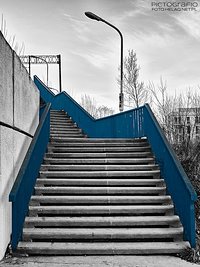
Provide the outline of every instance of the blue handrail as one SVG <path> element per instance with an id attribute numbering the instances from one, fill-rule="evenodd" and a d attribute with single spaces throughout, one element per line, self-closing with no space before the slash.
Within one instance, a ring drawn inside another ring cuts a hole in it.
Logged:
<path id="1" fill-rule="evenodd" d="M 56 95 L 49 91 L 48 87 L 35 75 L 34 81 L 40 92 L 41 97 L 46 103 L 50 101 L 52 104 L 52 109 L 59 110 L 65 110 L 73 119 L 77 124 L 89 137 L 104 138 L 114 137 L 115 138 L 136 138 L 144 136 L 142 125 L 143 115 L 143 108 L 134 109 L 99 119 L 95 119 L 84 109 L 70 96 L 66 92 L 62 92 Z"/>
<path id="2" fill-rule="evenodd" d="M 185 172 L 179 162 L 175 154 L 160 127 L 148 104 L 141 107 L 96 120 L 92 117 L 75 101 L 65 92 L 55 95 L 51 94 L 46 86 L 35 75 L 34 79 L 35 83 L 40 91 L 42 99 L 46 102 L 51 101 L 52 105 L 52 109 L 59 110 L 65 110 L 70 115 L 80 128 L 82 128 L 89 137 L 109 138 L 136 138 L 147 137 L 149 141 L 156 158 L 157 162 L 160 166 L 161 170 L 161 174 L 164 179 L 175 206 L 175 211 L 179 216 L 184 228 L 184 239 L 189 241 L 192 247 L 195 247 L 195 222 L 194 203 L 197 198 L 197 196 Z"/>
<path id="3" fill-rule="evenodd" d="M 19 241 L 21 238 L 24 221 L 26 214 L 27 216 L 29 201 L 31 196 L 34 190 L 34 186 L 39 172 L 40 166 L 43 160 L 44 154 L 46 150 L 49 139 L 50 131 L 50 108 L 52 104 L 48 103 L 43 111 L 40 121 L 35 134 L 32 140 L 29 148 L 18 174 L 9 196 L 9 201 L 12 202 L 12 234 L 11 241 L 12 249 L 15 250 Z"/>
<path id="4" fill-rule="evenodd" d="M 148 104 L 144 105 L 144 129 L 145 135 L 148 139 L 156 158 L 157 162 L 160 166 L 161 174 L 165 181 L 167 185 L 167 189 L 172 198 L 175 205 L 175 211 L 179 216 L 182 223 L 184 227 L 184 235 L 185 239 L 189 241 L 192 247 L 195 247 L 195 218 L 194 203 L 197 199 L 197 195 L 192 186 L 190 181 L 187 176 L 176 155 L 166 138 L 160 126 L 155 117 Z"/>

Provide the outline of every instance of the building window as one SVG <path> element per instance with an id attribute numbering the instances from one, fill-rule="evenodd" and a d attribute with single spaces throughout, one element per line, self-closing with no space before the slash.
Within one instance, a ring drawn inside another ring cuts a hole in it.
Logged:
<path id="1" fill-rule="evenodd" d="M 198 126 L 196 126 L 196 135 L 199 135 L 200 131 L 200 127 Z"/>
<path id="2" fill-rule="evenodd" d="M 176 127 L 176 130 L 180 136 L 182 133 L 182 126 L 180 125 Z"/>
<path id="3" fill-rule="evenodd" d="M 190 117 L 186 117 L 187 124 L 190 124 Z"/>
<path id="4" fill-rule="evenodd" d="M 187 126 L 187 134 L 190 134 L 191 128 L 190 126 Z"/>
<path id="5" fill-rule="evenodd" d="M 179 116 L 178 119 L 179 124 L 181 124 L 181 116 Z"/>
<path id="6" fill-rule="evenodd" d="M 200 117 L 199 116 L 195 116 L 195 123 L 200 123 Z"/>

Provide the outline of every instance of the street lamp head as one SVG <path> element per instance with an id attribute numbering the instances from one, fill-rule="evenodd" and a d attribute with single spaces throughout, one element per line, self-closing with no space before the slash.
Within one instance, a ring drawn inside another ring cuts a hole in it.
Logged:
<path id="1" fill-rule="evenodd" d="M 99 21 L 102 21 L 102 19 L 98 16 L 95 14 L 91 12 L 85 12 L 85 14 L 88 18 Z"/>

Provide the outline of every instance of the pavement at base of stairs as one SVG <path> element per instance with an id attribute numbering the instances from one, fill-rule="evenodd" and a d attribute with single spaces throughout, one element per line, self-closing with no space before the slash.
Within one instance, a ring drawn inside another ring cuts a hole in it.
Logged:
<path id="1" fill-rule="evenodd" d="M 44 257 L 38 256 L 36 257 L 11 257 L 4 260 L 0 262 L 0 267 L 9 267 L 13 266 L 28 267 L 191 267 L 200 266 L 196 264 L 187 262 L 177 257 L 171 256 L 65 256 L 67 257 L 59 256 L 55 256 Z"/>

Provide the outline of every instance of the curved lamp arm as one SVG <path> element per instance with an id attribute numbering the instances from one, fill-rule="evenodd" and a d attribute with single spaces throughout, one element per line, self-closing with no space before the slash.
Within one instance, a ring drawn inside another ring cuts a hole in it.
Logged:
<path id="1" fill-rule="evenodd" d="M 116 27 L 107 21 L 103 19 L 95 14 L 91 12 L 85 12 L 85 15 L 89 18 L 95 20 L 100 21 L 108 25 L 113 28 L 119 33 L 121 41 L 121 55 L 120 78 L 120 86 L 119 103 L 119 108 L 120 112 L 123 111 L 124 107 L 124 103 L 123 86 L 123 36 L 120 30 Z"/>

